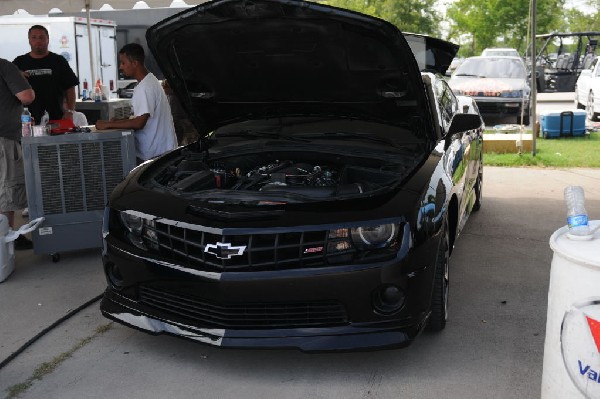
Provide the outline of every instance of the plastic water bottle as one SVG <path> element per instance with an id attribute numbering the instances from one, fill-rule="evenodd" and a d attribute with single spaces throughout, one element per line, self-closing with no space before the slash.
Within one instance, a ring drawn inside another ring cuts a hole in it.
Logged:
<path id="1" fill-rule="evenodd" d="M 93 98 L 95 102 L 101 102 L 102 100 L 102 95 L 100 89 L 101 88 L 96 87 L 94 93 L 94 98 Z"/>
<path id="2" fill-rule="evenodd" d="M 40 124 L 42 126 L 46 126 L 48 124 L 49 120 L 49 115 L 47 111 L 45 111 L 44 114 L 41 119 Z"/>
<path id="3" fill-rule="evenodd" d="M 32 119 L 31 114 L 27 107 L 24 107 L 21 117 L 22 130 L 21 132 L 23 137 L 30 137 L 32 132 Z"/>
<path id="4" fill-rule="evenodd" d="M 586 236 L 591 233 L 588 222 L 588 215 L 584 205 L 585 205 L 584 190 L 582 186 L 567 186 L 564 191 L 564 195 L 567 208 L 567 221 L 569 229 L 569 234 L 577 236 Z"/>

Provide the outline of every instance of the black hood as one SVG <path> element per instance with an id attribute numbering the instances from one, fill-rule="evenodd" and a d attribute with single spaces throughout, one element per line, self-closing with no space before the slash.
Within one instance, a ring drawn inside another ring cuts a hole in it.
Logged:
<path id="1" fill-rule="evenodd" d="M 425 35 L 404 32 L 404 35 L 410 46 L 421 70 L 438 73 L 445 75 L 447 69 L 459 50 L 460 46 L 453 43 Z"/>
<path id="2" fill-rule="evenodd" d="M 395 26 L 383 20 L 350 11 L 308 2 L 289 0 L 218 0 L 199 5 L 158 23 L 147 30 L 148 45 L 174 90 L 200 133 L 204 135 L 221 126 L 243 120 L 273 118 L 288 116 L 324 116 L 357 118 L 394 123 L 429 111 L 417 62 L 405 37 Z"/>

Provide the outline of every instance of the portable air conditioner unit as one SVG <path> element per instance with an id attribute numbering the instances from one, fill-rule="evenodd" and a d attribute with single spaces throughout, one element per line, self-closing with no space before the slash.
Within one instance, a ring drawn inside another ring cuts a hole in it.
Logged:
<path id="1" fill-rule="evenodd" d="M 127 119 L 132 115 L 132 106 L 131 99 L 109 99 L 111 100 L 98 102 L 77 100 L 75 106 L 76 110 L 84 113 L 90 125 L 95 124 L 97 120 Z"/>
<path id="2" fill-rule="evenodd" d="M 33 248 L 35 254 L 46 253 L 52 255 L 53 261 L 58 261 L 60 252 L 90 248 L 100 248 L 102 244 L 101 228 L 104 209 L 112 190 L 136 166 L 134 136 L 132 131 L 111 131 L 98 133 L 80 133 L 57 136 L 23 137 L 22 142 L 24 158 L 27 195 L 30 219 L 44 217 L 44 222 L 32 232 Z"/>

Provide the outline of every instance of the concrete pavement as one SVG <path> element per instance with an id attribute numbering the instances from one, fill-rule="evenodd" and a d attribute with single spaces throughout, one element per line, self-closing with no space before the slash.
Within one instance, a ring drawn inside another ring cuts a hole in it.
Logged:
<path id="1" fill-rule="evenodd" d="M 484 200 L 482 209 L 471 217 L 457 242 L 451 261 L 450 315 L 447 328 L 439 334 L 424 333 L 408 348 L 389 351 L 308 355 L 296 351 L 222 350 L 167 336 L 152 336 L 109 322 L 100 315 L 97 302 L 67 320 L 46 334 L 0 370 L 0 399 L 19 392 L 18 398 L 240 398 L 438 398 L 540 398 L 548 282 L 552 252 L 548 244 L 551 234 L 566 222 L 563 188 L 571 184 L 585 186 L 587 209 L 591 219 L 600 219 L 600 169 L 553 169 L 484 167 Z M 61 254 L 61 261 L 53 264 L 47 255 L 36 255 L 30 250 L 16 253 L 16 271 L 0 287 L 0 363 L 53 322 L 101 293 L 105 285 L 99 249 Z"/>

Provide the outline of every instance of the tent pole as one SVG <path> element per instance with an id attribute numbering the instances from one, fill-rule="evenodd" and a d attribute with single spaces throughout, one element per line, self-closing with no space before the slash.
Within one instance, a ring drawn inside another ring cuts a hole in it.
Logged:
<path id="1" fill-rule="evenodd" d="M 536 156 L 537 148 L 536 150 L 537 130 L 537 95 L 536 62 L 537 58 L 536 53 L 536 12 L 536 0 L 531 0 L 530 7 L 531 5 L 531 25 L 530 23 L 531 31 L 531 55 L 530 53 L 531 61 L 531 79 L 530 110 L 531 114 L 530 121 L 532 129 L 532 156 Z"/>
<path id="2" fill-rule="evenodd" d="M 92 44 L 91 22 L 90 11 L 90 0 L 86 0 L 85 5 L 87 21 L 87 26 L 89 46 L 90 63 L 91 71 L 91 76 L 92 80 L 88 88 L 90 90 L 94 90 L 96 82 L 96 78 L 95 69 L 96 66 L 94 58 L 94 54 Z M 91 92 L 90 97 L 94 98 L 93 97 L 93 92 Z"/>

